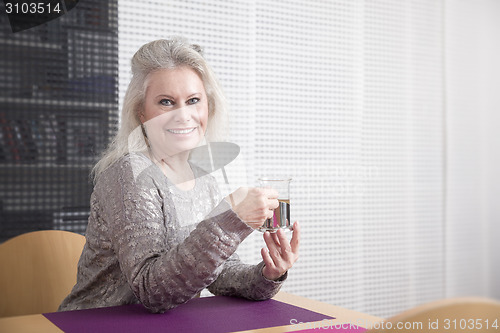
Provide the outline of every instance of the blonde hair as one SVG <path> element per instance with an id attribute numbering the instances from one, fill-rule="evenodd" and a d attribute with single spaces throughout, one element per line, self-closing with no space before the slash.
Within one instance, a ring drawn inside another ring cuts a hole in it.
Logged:
<path id="1" fill-rule="evenodd" d="M 191 44 L 184 38 L 176 37 L 171 39 L 162 39 L 150 42 L 144 45 L 136 52 L 131 61 L 132 77 L 125 95 L 122 111 L 120 128 L 107 149 L 92 170 L 92 175 L 95 182 L 101 173 L 123 156 L 131 152 L 147 151 L 147 146 L 141 126 L 139 115 L 143 108 L 148 78 L 151 73 L 163 69 L 171 69 L 183 66 L 187 66 L 197 72 L 203 83 L 206 91 L 208 102 L 208 122 L 205 137 L 208 141 L 220 140 L 224 134 L 227 123 L 227 108 L 225 98 L 213 71 L 203 57 L 201 46 Z"/>

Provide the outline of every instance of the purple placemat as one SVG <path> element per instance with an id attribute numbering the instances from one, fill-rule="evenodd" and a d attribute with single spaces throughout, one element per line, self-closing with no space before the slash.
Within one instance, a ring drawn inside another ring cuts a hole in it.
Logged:
<path id="1" fill-rule="evenodd" d="M 292 318 L 297 322 L 308 322 L 334 318 L 275 300 L 257 301 L 251 301 L 239 298 L 217 296 L 194 299 L 163 314 L 151 314 L 141 305 L 132 305 L 73 311 L 48 313 L 43 315 L 65 332 L 155 332 L 191 332 L 218 333 L 239 331 L 286 325 L 290 325 Z"/>

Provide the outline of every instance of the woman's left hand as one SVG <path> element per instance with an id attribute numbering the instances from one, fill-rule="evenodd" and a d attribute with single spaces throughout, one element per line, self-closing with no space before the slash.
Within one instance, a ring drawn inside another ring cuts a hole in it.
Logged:
<path id="1" fill-rule="evenodd" d="M 285 231 L 281 229 L 274 233 L 264 232 L 264 239 L 268 249 L 262 247 L 261 254 L 265 264 L 262 272 L 263 272 L 264 277 L 270 280 L 277 280 L 291 268 L 298 258 L 300 238 L 300 227 L 298 222 L 295 222 L 293 226 L 293 235 L 290 243 L 285 235 Z"/>

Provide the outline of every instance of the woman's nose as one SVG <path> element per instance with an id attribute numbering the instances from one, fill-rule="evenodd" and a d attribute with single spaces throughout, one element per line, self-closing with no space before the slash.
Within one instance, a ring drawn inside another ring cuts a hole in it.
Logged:
<path id="1" fill-rule="evenodd" d="M 174 119 L 176 121 L 180 123 L 187 122 L 189 122 L 192 118 L 193 111 L 193 107 L 191 106 L 184 106 L 172 111 L 175 112 Z M 194 111 L 196 111 L 195 108 Z"/>

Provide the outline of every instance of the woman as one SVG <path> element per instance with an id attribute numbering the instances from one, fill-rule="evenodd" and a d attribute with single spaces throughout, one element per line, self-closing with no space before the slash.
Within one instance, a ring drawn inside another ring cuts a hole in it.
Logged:
<path id="1" fill-rule="evenodd" d="M 128 304 L 140 302 L 152 312 L 163 312 L 196 297 L 205 287 L 217 295 L 237 296 L 255 300 L 268 299 L 276 294 L 298 256 L 300 230 L 297 222 L 290 243 L 281 230 L 275 234 L 264 233 L 267 249 L 260 250 L 263 260 L 259 265 L 244 265 L 234 253 L 240 243 L 274 213 L 273 209 L 278 206 L 277 192 L 271 189 L 240 188 L 226 198 L 221 198 L 215 179 L 189 162 L 189 151 L 219 133 L 225 112 L 224 99 L 213 73 L 203 58 L 199 47 L 181 39 L 156 40 L 141 47 L 132 59 L 132 78 L 124 100 L 121 126 L 114 141 L 94 168 L 95 187 L 91 199 L 91 212 L 86 234 L 87 241 L 78 265 L 77 283 L 60 306 L 59 311 Z"/>

